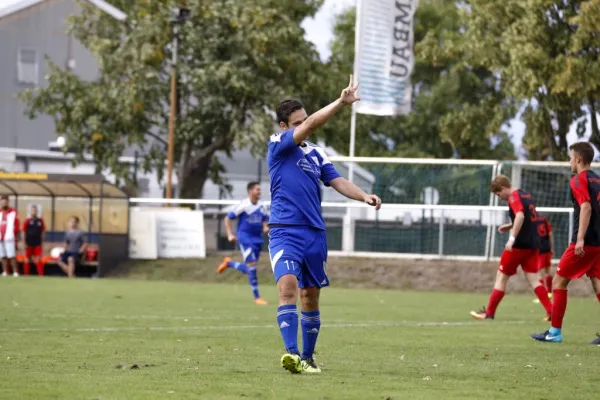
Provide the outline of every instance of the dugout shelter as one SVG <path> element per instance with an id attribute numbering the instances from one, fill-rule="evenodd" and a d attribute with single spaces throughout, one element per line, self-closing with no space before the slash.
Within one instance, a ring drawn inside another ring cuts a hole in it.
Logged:
<path id="1" fill-rule="evenodd" d="M 91 259 L 83 258 L 76 272 L 78 276 L 102 276 L 128 258 L 129 235 L 129 204 L 128 197 L 121 189 L 107 181 L 102 175 L 54 174 L 10 172 L 0 172 L 0 194 L 9 195 L 10 206 L 17 210 L 22 225 L 30 213 L 31 206 L 35 204 L 46 225 L 46 239 L 44 245 L 44 255 L 49 254 L 51 247 L 64 247 L 64 234 L 67 229 L 71 216 L 76 216 L 80 219 L 79 227 L 87 234 L 86 238 L 89 248 L 97 250 L 97 257 Z M 21 239 L 18 253 L 24 252 Z"/>

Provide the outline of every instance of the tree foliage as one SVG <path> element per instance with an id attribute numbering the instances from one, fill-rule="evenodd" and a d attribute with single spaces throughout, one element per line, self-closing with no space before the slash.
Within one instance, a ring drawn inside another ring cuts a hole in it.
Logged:
<path id="1" fill-rule="evenodd" d="M 515 157 L 507 124 L 514 118 L 520 118 L 526 125 L 523 147 L 530 159 L 565 159 L 567 155 L 567 133 L 574 122 L 578 122 L 578 135 L 584 136 L 586 122 L 591 126 L 591 141 L 600 147 L 600 135 L 596 114 L 600 106 L 600 34 L 600 0 L 534 0 L 526 2 L 515 0 L 496 2 L 485 0 L 466 0 L 458 2 L 427 0 L 420 2 L 415 18 L 415 67 L 413 75 L 413 112 L 407 116 L 395 118 L 383 118 L 359 115 L 357 129 L 357 153 L 367 155 L 418 156 L 509 159 Z M 340 74 L 353 58 L 354 34 L 354 10 L 349 10 L 337 19 L 332 59 L 329 63 L 331 75 Z M 341 122 L 326 131 L 327 140 L 342 150 L 348 144 L 349 118 L 346 114 Z"/>
<path id="2" fill-rule="evenodd" d="M 591 118 L 592 131 L 590 141 L 600 145 L 600 136 L 596 119 L 600 80 L 600 36 L 597 31 L 600 24 L 600 0 L 533 0 L 526 2 L 515 0 L 492 2 L 485 0 L 469 0 L 462 3 L 459 22 L 464 29 L 464 35 L 445 35 L 443 53 L 452 56 L 459 55 L 462 64 L 471 68 L 486 68 L 495 72 L 501 79 L 502 89 L 512 101 L 522 107 L 523 119 L 527 127 L 523 145 L 532 159 L 564 159 L 567 155 L 567 134 L 572 123 L 587 115 Z"/>
<path id="3" fill-rule="evenodd" d="M 181 197 L 195 198 L 202 195 L 202 189 L 207 178 L 221 184 L 223 168 L 214 155 L 218 150 L 231 154 L 234 148 L 247 146 L 258 152 L 264 151 L 264 142 L 273 131 L 273 119 L 269 112 L 285 94 L 301 92 L 313 81 L 312 71 L 318 69 L 319 59 L 312 45 L 304 39 L 300 22 L 317 11 L 323 0 L 264 0 L 242 1 L 218 0 L 188 0 L 187 5 L 191 12 L 191 18 L 181 27 L 178 61 L 177 120 L 175 138 L 175 158 Z M 126 149 L 133 146 L 144 149 L 143 167 L 164 171 L 169 112 L 169 85 L 172 51 L 172 9 L 180 5 L 180 1 L 119 0 L 111 3 L 127 12 L 128 18 L 125 23 L 117 21 L 82 1 L 82 13 L 70 19 L 70 31 L 96 58 L 99 64 L 99 77 L 92 81 L 85 81 L 72 71 L 66 70 L 48 60 L 50 67 L 47 88 L 23 93 L 31 118 L 41 113 L 51 115 L 55 119 L 57 133 L 66 136 L 67 147 L 82 157 L 86 153 L 92 153 L 99 170 L 108 168 L 120 179 L 131 180 L 130 170 L 117 161 Z"/>
<path id="4" fill-rule="evenodd" d="M 455 3 L 441 0 L 424 0 L 419 2 L 414 24 L 415 40 L 415 65 L 412 77 L 413 89 L 413 110 L 410 115 L 391 118 L 363 115 L 357 115 L 357 155 L 373 156 L 377 155 L 415 157 L 433 157 L 490 158 L 509 159 L 514 157 L 514 149 L 504 125 L 510 114 L 511 108 L 499 85 L 499 80 L 488 68 L 473 69 L 456 65 L 460 63 L 460 53 L 441 57 L 437 55 L 446 35 L 460 36 L 461 26 L 458 19 L 460 10 Z M 354 63 L 355 9 L 349 9 L 337 17 L 332 46 L 332 56 L 327 65 L 331 82 L 335 82 L 347 73 L 348 66 Z M 328 143 L 344 153 L 348 147 L 350 124 L 350 110 L 345 110 L 334 122 L 326 126 L 324 135 Z M 326 99 L 322 99 L 318 105 L 324 105 Z"/>

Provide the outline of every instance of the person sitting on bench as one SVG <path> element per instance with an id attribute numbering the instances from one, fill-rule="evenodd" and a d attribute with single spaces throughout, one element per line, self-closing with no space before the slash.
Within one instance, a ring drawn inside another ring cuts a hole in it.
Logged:
<path id="1" fill-rule="evenodd" d="M 75 216 L 72 216 L 69 221 L 70 227 L 65 233 L 65 249 L 58 263 L 61 269 L 67 274 L 69 278 L 73 278 L 75 275 L 75 268 L 87 246 L 84 237 L 84 232 L 79 227 L 79 218 Z"/>

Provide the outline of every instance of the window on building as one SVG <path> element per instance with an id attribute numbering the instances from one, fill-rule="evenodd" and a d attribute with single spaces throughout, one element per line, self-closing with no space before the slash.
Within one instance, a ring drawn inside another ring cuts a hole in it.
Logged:
<path id="1" fill-rule="evenodd" d="M 37 85 L 38 83 L 39 68 L 38 67 L 38 55 L 36 50 L 32 49 L 21 48 L 18 53 L 17 70 L 19 83 Z"/>

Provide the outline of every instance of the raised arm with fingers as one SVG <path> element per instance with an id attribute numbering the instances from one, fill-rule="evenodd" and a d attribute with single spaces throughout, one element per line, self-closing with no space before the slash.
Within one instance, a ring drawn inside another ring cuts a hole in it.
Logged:
<path id="1" fill-rule="evenodd" d="M 353 75 L 350 75 L 350 81 L 348 87 L 342 90 L 340 97 L 338 99 L 311 115 L 294 130 L 293 137 L 295 144 L 299 144 L 305 140 L 320 127 L 321 127 L 345 105 L 349 105 L 360 100 L 357 90 L 358 90 L 358 83 L 355 83 Z"/>

